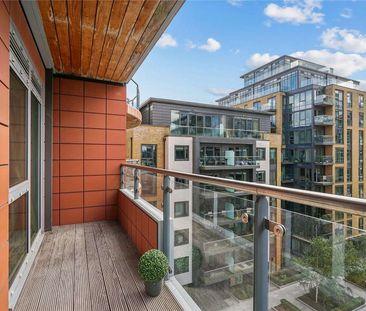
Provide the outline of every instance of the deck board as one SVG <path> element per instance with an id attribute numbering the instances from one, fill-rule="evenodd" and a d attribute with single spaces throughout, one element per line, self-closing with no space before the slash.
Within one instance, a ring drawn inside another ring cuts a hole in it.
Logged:
<path id="1" fill-rule="evenodd" d="M 116 222 L 96 222 L 92 223 L 56 227 L 50 232 L 46 233 L 45 237 L 14 311 L 65 310 L 85 311 L 96 310 L 127 310 L 134 311 L 181 310 L 179 305 L 165 286 L 160 296 L 155 298 L 148 297 L 145 293 L 143 283 L 136 272 L 138 258 L 135 248 Z"/>

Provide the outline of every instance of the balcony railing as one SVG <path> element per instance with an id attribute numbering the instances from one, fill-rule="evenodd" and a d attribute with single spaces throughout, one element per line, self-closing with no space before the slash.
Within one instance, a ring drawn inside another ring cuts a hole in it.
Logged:
<path id="1" fill-rule="evenodd" d="M 366 290 L 361 287 L 354 291 L 349 290 L 355 285 L 364 286 L 364 278 L 359 276 L 366 274 L 366 262 L 361 245 L 366 242 L 366 231 L 357 227 L 355 221 L 350 228 L 335 220 L 333 215 L 352 214 L 351 220 L 366 216 L 366 200 L 289 188 L 153 168 L 129 164 L 122 164 L 121 184 L 122 192 L 137 204 L 142 204 L 143 212 L 154 214 L 157 209 L 145 202 L 139 179 L 142 172 L 149 175 L 161 188 L 163 204 L 159 212 L 163 214 L 163 227 L 159 234 L 162 238 L 163 249 L 168 257 L 172 271 L 169 279 L 180 284 L 177 289 L 187 301 L 197 309 L 210 310 L 268 310 L 281 304 L 281 299 L 285 299 L 302 311 L 308 305 L 326 310 L 333 308 L 343 309 L 345 304 L 360 308 L 365 302 Z M 307 205 L 322 209 L 324 214 L 321 219 L 270 206 L 267 197 Z M 177 178 L 190 181 L 188 188 L 176 190 L 174 182 Z M 247 195 L 245 197 L 232 196 L 226 192 L 227 188 Z M 211 196 L 206 196 L 208 189 L 203 185 L 209 185 L 214 189 Z M 248 204 L 248 196 L 252 196 L 256 204 Z M 207 294 L 214 295 L 216 299 L 207 299 Z M 289 286 L 285 292 L 279 288 L 285 285 Z M 269 292 L 270 282 L 274 285 Z M 139 217 L 138 213 L 131 217 Z"/>
<path id="2" fill-rule="evenodd" d="M 317 125 L 333 125 L 333 116 L 327 115 L 316 115 L 318 116 L 314 116 L 314 124 Z"/>
<path id="3" fill-rule="evenodd" d="M 314 144 L 319 145 L 330 145 L 334 144 L 334 140 L 333 136 L 329 135 L 316 135 L 314 138 Z"/>
<path id="4" fill-rule="evenodd" d="M 329 106 L 334 105 L 334 98 L 328 95 L 322 94 L 324 95 L 319 95 L 315 97 L 314 101 L 314 105 L 319 106 Z"/>
<path id="5" fill-rule="evenodd" d="M 258 157 L 252 156 L 202 156 L 204 157 L 200 157 L 200 166 L 202 167 L 213 166 L 229 166 L 227 167 L 233 166 L 237 167 L 256 166 L 258 165 Z"/>
<path id="6" fill-rule="evenodd" d="M 268 103 L 263 105 L 262 106 L 261 112 L 262 111 L 266 111 L 271 112 L 276 111 L 276 104 L 274 103 Z"/>
<path id="7" fill-rule="evenodd" d="M 184 136 L 203 136 L 214 137 L 237 138 L 261 139 L 263 139 L 265 132 L 252 130 L 235 129 L 215 128 L 205 127 L 201 127 L 179 126 L 171 125 L 170 131 L 171 135 Z"/>
<path id="8" fill-rule="evenodd" d="M 317 156 L 314 161 L 315 164 L 326 165 L 332 165 L 333 163 L 333 157 L 331 156 L 325 155 L 321 155 L 323 156 Z"/>
<path id="9" fill-rule="evenodd" d="M 329 175 L 316 175 L 314 181 L 315 183 L 324 185 L 328 185 L 333 183 L 333 176 Z"/>

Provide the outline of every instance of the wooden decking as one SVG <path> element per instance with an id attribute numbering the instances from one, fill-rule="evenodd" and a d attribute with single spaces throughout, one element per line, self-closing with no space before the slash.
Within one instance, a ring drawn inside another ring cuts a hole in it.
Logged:
<path id="1" fill-rule="evenodd" d="M 80 311 L 138 310 L 182 310 L 166 286 L 159 297 L 153 298 L 146 296 L 143 283 L 137 273 L 137 263 L 138 257 L 133 245 L 115 222 L 96 222 L 86 224 L 55 227 L 52 232 L 46 234 L 40 250 L 14 311 L 44 311 L 59 310 L 66 311 L 71 310 Z"/>

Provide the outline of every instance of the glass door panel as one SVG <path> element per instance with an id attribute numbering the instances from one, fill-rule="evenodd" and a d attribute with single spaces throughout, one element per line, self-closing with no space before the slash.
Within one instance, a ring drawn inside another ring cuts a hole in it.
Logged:
<path id="1" fill-rule="evenodd" d="M 27 212 L 28 201 L 26 193 L 9 205 L 9 243 L 10 247 L 9 254 L 9 284 L 12 284 L 16 274 L 18 271 L 27 253 L 28 247 L 27 221 L 28 217 Z"/>
<path id="2" fill-rule="evenodd" d="M 10 187 L 14 186 L 26 180 L 27 178 L 27 149 L 28 131 L 27 116 L 28 112 L 27 105 L 27 90 L 25 86 L 11 69 L 10 76 L 10 124 L 9 128 L 10 148 L 10 181 Z"/>
<path id="3" fill-rule="evenodd" d="M 12 283 L 15 276 L 19 269 L 28 250 L 28 186 L 27 182 L 28 176 L 28 127 L 27 116 L 28 112 L 27 105 L 28 92 L 25 86 L 16 75 L 12 69 L 10 72 L 10 105 L 9 128 L 10 146 L 9 157 L 9 174 L 10 194 L 9 215 L 9 282 Z"/>
<path id="4" fill-rule="evenodd" d="M 41 184 L 40 175 L 40 167 L 41 169 L 40 157 L 40 104 L 34 95 L 32 93 L 31 104 L 31 166 L 30 164 L 31 172 L 31 187 L 30 216 L 31 223 L 30 227 L 31 233 L 31 241 L 32 243 L 40 227 L 39 223 L 40 217 L 40 182 Z"/>

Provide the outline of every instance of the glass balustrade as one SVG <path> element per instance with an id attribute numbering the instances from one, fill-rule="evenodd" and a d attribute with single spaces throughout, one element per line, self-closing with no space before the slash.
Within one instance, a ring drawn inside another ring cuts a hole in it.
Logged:
<path id="1" fill-rule="evenodd" d="M 253 299 L 255 295 L 255 270 L 263 258 L 255 256 L 256 250 L 255 243 L 262 241 L 256 235 L 256 213 L 260 211 L 255 202 L 255 196 L 245 191 L 234 190 L 233 188 L 198 182 L 195 176 L 192 180 L 169 177 L 170 189 L 165 196 L 162 189 L 163 175 L 139 169 L 139 199 L 159 202 L 161 200 L 169 204 L 159 209 L 166 213 L 168 208 L 171 220 L 168 232 L 163 231 L 163 236 L 170 236 L 169 253 L 172 276 L 180 285 L 180 291 L 184 291 L 184 296 L 202 310 L 253 310 Z M 366 232 L 362 225 L 366 219 L 366 214 L 358 216 L 356 212 L 352 215 L 326 208 L 319 218 L 282 209 L 278 206 L 268 206 L 269 223 L 281 224 L 286 230 L 284 235 L 269 230 L 267 245 L 268 249 L 268 275 L 263 279 L 266 284 L 261 284 L 266 291 L 262 293 L 264 299 L 267 295 L 269 309 L 278 310 L 361 310 L 365 304 L 366 294 Z M 130 168 L 124 168 L 124 187 L 131 191 L 131 176 L 136 176 Z M 326 182 L 332 181 L 332 176 L 318 175 L 315 181 Z M 280 187 L 271 190 L 274 196 Z M 156 192 L 151 188 L 155 182 Z M 150 209 L 154 210 L 156 205 L 152 204 Z M 282 178 L 291 178 L 285 174 Z M 296 194 L 292 193 L 292 198 L 296 198 Z"/>

